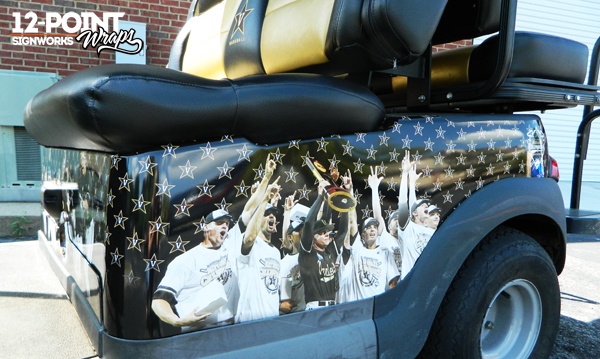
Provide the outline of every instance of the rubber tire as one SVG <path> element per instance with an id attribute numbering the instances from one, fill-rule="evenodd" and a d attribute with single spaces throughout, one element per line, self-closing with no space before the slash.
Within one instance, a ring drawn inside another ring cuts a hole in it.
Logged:
<path id="1" fill-rule="evenodd" d="M 457 274 L 443 300 L 437 314 L 425 345 L 419 358 L 481 358 L 480 341 L 484 317 L 495 296 L 504 285 L 514 280 L 523 279 L 529 281 L 537 290 L 540 295 L 542 307 L 542 314 L 540 331 L 529 358 L 547 358 L 552 351 L 558 330 L 560 318 L 560 292 L 556 270 L 549 256 L 534 239 L 519 231 L 502 227 L 487 236 L 469 256 Z"/>

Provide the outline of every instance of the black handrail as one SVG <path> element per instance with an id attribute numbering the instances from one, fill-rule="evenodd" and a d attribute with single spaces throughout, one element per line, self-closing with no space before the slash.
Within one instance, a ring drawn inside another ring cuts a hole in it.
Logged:
<path id="1" fill-rule="evenodd" d="M 600 110 L 593 110 L 595 106 L 600 105 L 600 96 L 596 96 L 594 105 L 588 105 L 584 106 L 582 122 L 580 124 L 577 133 L 577 137 L 575 149 L 570 206 L 571 209 L 579 209 L 580 203 L 582 178 L 583 174 L 583 163 L 587 156 L 587 152 L 591 127 L 591 123 L 600 116 Z M 598 80 L 600 67 L 600 36 L 596 42 L 594 47 L 592 53 L 588 78 L 588 85 L 595 86 L 598 84 Z"/>

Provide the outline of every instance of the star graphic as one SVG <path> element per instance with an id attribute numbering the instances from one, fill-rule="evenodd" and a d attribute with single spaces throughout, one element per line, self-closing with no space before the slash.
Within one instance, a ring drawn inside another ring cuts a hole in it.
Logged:
<path id="1" fill-rule="evenodd" d="M 443 164 L 443 160 L 445 157 L 446 156 L 442 156 L 441 152 L 437 152 L 439 153 L 435 156 L 434 155 L 435 161 L 435 165 L 439 164 Z"/>
<path id="2" fill-rule="evenodd" d="M 398 163 L 398 158 L 400 154 L 396 151 L 396 148 L 394 148 L 392 152 L 389 152 L 390 156 L 390 162 L 394 162 Z"/>
<path id="3" fill-rule="evenodd" d="M 458 139 L 460 140 L 462 140 L 466 139 L 466 135 L 468 134 L 467 132 L 463 131 L 462 127 L 458 133 L 457 131 Z"/>
<path id="4" fill-rule="evenodd" d="M 218 176 L 219 179 L 225 177 L 232 179 L 231 175 L 231 171 L 236 167 L 229 167 L 227 161 L 225 161 L 224 165 L 221 167 L 217 167 L 220 173 L 219 178 Z"/>
<path id="5" fill-rule="evenodd" d="M 157 232 L 158 232 L 164 235 L 165 234 L 165 228 L 171 224 L 167 222 L 163 223 L 161 217 L 157 217 L 159 218 L 155 221 L 149 221 L 151 227 L 150 230 L 150 234 Z"/>
<path id="6" fill-rule="evenodd" d="M 207 142 L 207 145 L 204 147 L 200 147 L 203 153 L 201 157 L 201 160 L 207 158 L 207 157 L 213 160 L 214 160 L 214 154 L 217 150 L 217 148 L 213 148 L 210 143 L 211 142 Z"/>
<path id="7" fill-rule="evenodd" d="M 293 140 L 289 141 L 289 144 L 288 149 L 294 148 L 299 149 L 299 145 L 301 141 L 302 140 L 296 139 L 298 140 Z"/>
<path id="8" fill-rule="evenodd" d="M 482 188 L 484 184 L 485 181 L 480 177 L 479 176 L 479 180 L 476 181 L 477 187 L 476 185 L 476 190 L 478 190 Z"/>
<path id="9" fill-rule="evenodd" d="M 375 159 L 375 155 L 377 151 L 377 150 L 374 149 L 373 145 L 370 145 L 372 146 L 368 149 L 367 150 L 368 155 L 367 158 L 371 158 Z"/>
<path id="10" fill-rule="evenodd" d="M 414 135 L 418 135 L 416 134 L 423 136 L 422 130 L 425 128 L 420 125 L 420 122 L 417 122 L 417 124 L 413 126 L 415 130 L 415 131 Z"/>
<path id="11" fill-rule="evenodd" d="M 465 182 L 461 179 L 463 178 L 459 178 L 459 180 L 454 184 L 456 185 L 455 190 L 464 189 L 464 184 Z"/>
<path id="12" fill-rule="evenodd" d="M 180 237 L 179 235 L 176 241 L 168 241 L 168 242 L 172 247 L 169 253 L 173 253 L 177 251 L 184 252 L 186 252 L 185 244 L 186 245 L 191 242 L 187 241 L 182 241 L 181 235 Z"/>
<path id="13" fill-rule="evenodd" d="M 157 164 L 152 162 L 150 158 L 150 156 L 147 156 L 145 160 L 141 161 L 138 161 L 141 167 L 141 172 L 139 173 L 143 173 L 145 172 L 151 174 L 149 175 L 153 175 L 153 171 L 152 170 Z"/>
<path id="14" fill-rule="evenodd" d="M 424 142 L 425 146 L 425 151 L 429 149 L 429 150 L 433 151 L 433 145 L 436 144 L 429 139 L 431 138 L 428 138 L 428 140 Z"/>
<path id="15" fill-rule="evenodd" d="M 120 190 L 124 188 L 125 189 L 128 191 L 130 191 L 130 185 L 133 181 L 134 180 L 129 178 L 127 172 L 124 177 L 118 177 L 120 184 L 118 189 Z"/>
<path id="16" fill-rule="evenodd" d="M 338 160 L 337 159 L 335 154 L 329 161 L 330 163 L 330 169 L 333 168 L 337 169 L 338 168 L 338 164 L 342 161 Z"/>
<path id="17" fill-rule="evenodd" d="M 117 266 L 121 267 L 121 263 L 120 262 L 121 260 L 124 256 L 120 254 L 119 255 L 118 247 L 117 249 L 116 247 L 115 252 L 110 252 L 112 258 L 111 265 L 114 264 L 119 265 Z"/>
<path id="18" fill-rule="evenodd" d="M 189 210 L 192 206 L 193 208 L 193 204 L 188 204 L 185 198 L 184 198 L 180 204 L 177 204 L 173 205 L 176 209 L 177 210 L 174 216 L 177 216 L 181 214 L 189 217 L 190 215 Z"/>
<path id="19" fill-rule="evenodd" d="M 255 174 L 254 180 L 260 179 L 264 176 L 265 172 L 265 171 L 261 163 L 258 168 L 252 170 L 256 173 Z"/>
<path id="20" fill-rule="evenodd" d="M 482 163 L 486 163 L 485 162 L 486 155 L 482 152 L 481 151 L 480 155 L 477 156 L 478 160 L 478 164 Z"/>
<path id="21" fill-rule="evenodd" d="M 271 159 L 277 163 L 282 164 L 282 159 L 285 155 L 286 154 L 281 154 L 280 149 L 281 148 L 277 148 L 276 152 L 274 153 L 270 153 L 271 157 Z"/>
<path id="22" fill-rule="evenodd" d="M 490 163 L 486 169 L 487 169 L 487 175 L 493 175 L 494 171 L 494 166 Z"/>
<path id="23" fill-rule="evenodd" d="M 454 170 L 450 167 L 452 166 L 448 166 L 448 168 L 444 170 L 446 174 L 445 178 L 449 177 L 453 178 L 453 176 Z"/>
<path id="24" fill-rule="evenodd" d="M 380 143 L 379 142 L 380 147 L 382 145 L 388 146 L 388 140 L 390 139 L 389 135 L 388 137 L 385 131 L 384 131 L 382 135 L 379 135 Z"/>
<path id="25" fill-rule="evenodd" d="M 180 177 L 180 179 L 184 177 L 189 177 L 193 179 L 194 179 L 193 171 L 198 167 L 194 166 L 191 166 L 190 162 L 188 159 L 185 166 L 179 166 L 179 167 L 182 171 L 182 173 Z"/>
<path id="26" fill-rule="evenodd" d="M 401 124 L 397 121 L 395 121 L 393 125 L 392 132 L 392 133 L 396 132 L 400 134 L 401 132 L 401 130 L 402 124 Z"/>
<path id="27" fill-rule="evenodd" d="M 471 127 L 475 127 L 475 125 L 474 121 L 468 121 L 467 124 L 467 128 Z"/>
<path id="28" fill-rule="evenodd" d="M 219 209 L 221 209 L 227 212 L 229 212 L 229 207 L 233 204 L 226 202 L 225 198 L 223 198 L 219 204 L 215 204 L 215 206 Z"/>
<path id="29" fill-rule="evenodd" d="M 156 254 L 153 254 L 151 258 L 149 259 L 144 259 L 144 260 L 146 263 L 146 267 L 145 271 L 155 270 L 159 272 L 160 272 L 159 264 L 160 265 L 165 260 L 161 260 L 157 259 Z"/>
<path id="30" fill-rule="evenodd" d="M 465 163 L 467 157 L 464 156 L 462 152 L 459 157 L 456 157 L 457 161 L 457 165 L 466 165 L 466 161 Z"/>
<path id="31" fill-rule="evenodd" d="M 308 190 L 305 184 L 302 189 L 298 189 L 297 191 L 299 192 L 299 200 L 303 199 L 309 200 L 308 194 L 313 190 Z"/>
<path id="32" fill-rule="evenodd" d="M 436 134 L 437 132 L 436 138 L 440 138 L 444 139 L 445 138 L 444 135 L 446 131 L 442 129 L 441 125 L 437 130 L 436 128 Z"/>
<path id="33" fill-rule="evenodd" d="M 244 181 L 242 180 L 240 184 L 241 185 L 235 186 L 233 187 L 237 189 L 236 197 L 240 196 L 244 195 L 243 196 L 247 198 L 248 196 L 247 191 L 252 187 L 250 186 L 246 186 Z"/>
<path id="34" fill-rule="evenodd" d="M 521 163 L 519 165 L 519 173 L 525 172 L 526 165 L 522 160 Z"/>
<path id="35" fill-rule="evenodd" d="M 117 155 L 112 155 L 111 158 L 111 169 L 113 168 L 118 170 L 119 164 L 122 158 Z"/>
<path id="36" fill-rule="evenodd" d="M 225 135 L 221 138 L 220 142 L 223 142 L 228 141 L 232 143 L 234 142 L 233 135 Z"/>
<path id="37" fill-rule="evenodd" d="M 124 224 L 127 219 L 128 221 L 128 217 L 124 217 L 123 214 L 122 210 L 121 210 L 118 215 L 114 215 L 115 221 L 114 228 L 119 227 L 120 227 L 123 229 L 125 229 Z"/>
<path id="38" fill-rule="evenodd" d="M 490 139 L 490 140 L 491 141 L 487 142 L 488 146 L 488 150 L 495 150 L 495 141 L 494 141 Z"/>
<path id="39" fill-rule="evenodd" d="M 179 146 L 174 146 L 171 144 L 166 145 L 161 146 L 164 150 L 164 152 L 162 156 L 163 158 L 169 156 L 176 158 L 176 155 L 175 150 L 179 148 Z"/>
<path id="40" fill-rule="evenodd" d="M 429 116 L 424 116 L 426 123 L 429 123 L 434 124 L 433 117 Z"/>
<path id="41" fill-rule="evenodd" d="M 388 191 L 396 191 L 396 187 L 397 183 L 395 182 L 393 176 L 388 183 Z"/>
<path id="42" fill-rule="evenodd" d="M 385 173 L 386 173 L 387 166 L 385 166 L 385 162 L 383 160 L 379 166 L 376 166 L 377 175 L 381 175 L 381 176 L 385 177 Z"/>
<path id="43" fill-rule="evenodd" d="M 406 148 L 410 149 L 411 148 L 410 145 L 412 141 L 412 138 L 411 140 L 407 134 L 406 136 L 403 140 L 402 138 L 403 145 L 402 143 L 402 148 Z"/>
<path id="44" fill-rule="evenodd" d="M 342 145 L 344 149 L 344 151 L 342 155 L 346 155 L 347 154 L 351 156 L 352 156 L 352 150 L 354 147 L 355 146 L 351 146 L 350 141 L 346 141 L 348 142 L 344 145 Z"/>
<path id="45" fill-rule="evenodd" d="M 475 152 L 476 150 L 476 142 L 475 144 L 473 140 L 471 140 L 471 141 L 468 145 L 469 150 L 467 151 L 470 152 Z"/>
<path id="46" fill-rule="evenodd" d="M 132 199 L 132 200 L 134 203 L 134 207 L 133 212 L 140 210 L 144 213 L 146 213 L 146 209 L 145 207 L 150 204 L 150 201 L 144 201 L 143 194 L 137 199 Z"/>
<path id="47" fill-rule="evenodd" d="M 248 4 L 247 0 L 243 7 L 235 16 L 234 21 L 235 19 L 235 24 L 230 39 L 233 39 L 234 35 L 239 31 L 243 36 L 244 34 L 244 28 L 245 20 L 254 9 L 249 9 L 247 8 Z"/>
<path id="48" fill-rule="evenodd" d="M 248 150 L 247 145 L 248 144 L 244 144 L 241 150 L 239 149 L 235 150 L 239 153 L 239 156 L 238 161 L 245 160 L 249 162 L 251 161 L 249 155 L 254 151 L 252 150 Z"/>
<path id="49" fill-rule="evenodd" d="M 110 245 L 110 238 L 112 235 L 113 234 L 109 232 L 108 227 L 105 230 L 105 237 L 104 242 L 106 245 Z"/>
<path id="50" fill-rule="evenodd" d="M 362 217 L 363 219 L 369 217 L 371 217 L 372 210 L 370 209 L 368 203 L 364 209 L 362 209 Z"/>
<path id="51" fill-rule="evenodd" d="M 328 142 L 322 137 L 321 136 L 321 140 L 315 141 L 318 143 L 318 147 L 317 152 L 322 151 L 326 153 L 327 151 L 326 147 L 328 144 Z"/>
<path id="52" fill-rule="evenodd" d="M 171 197 L 170 190 L 176 186 L 174 185 L 169 185 L 167 180 L 166 177 L 162 183 L 163 184 L 156 184 L 154 185 L 158 187 L 158 190 L 156 194 L 156 196 L 165 195 L 168 197 Z"/>
<path id="53" fill-rule="evenodd" d="M 449 152 L 453 152 L 455 150 L 456 144 L 455 145 L 451 139 L 450 142 L 446 144 L 447 148 L 448 153 Z"/>
<path id="54" fill-rule="evenodd" d="M 194 234 L 196 234 L 202 232 L 203 232 L 204 227 L 205 223 L 205 217 L 203 217 L 202 216 L 201 221 L 197 222 L 193 222 L 193 226 L 194 224 L 196 227 L 196 231 L 195 229 Z"/>
<path id="55" fill-rule="evenodd" d="M 497 159 L 497 162 L 501 162 L 503 161 L 503 157 L 504 155 L 501 151 L 500 149 L 499 151 L 496 155 Z"/>
<path id="56" fill-rule="evenodd" d="M 447 193 L 443 195 L 444 200 L 443 203 L 447 203 L 448 202 L 452 203 L 452 200 L 453 194 L 451 194 L 448 190 Z"/>
<path id="57" fill-rule="evenodd" d="M 504 166 L 504 170 L 503 174 L 508 174 L 510 173 L 511 165 L 510 166 L 509 162 L 506 162 Z"/>
<path id="58" fill-rule="evenodd" d="M 292 166 L 289 171 L 285 171 L 286 175 L 287 175 L 285 183 L 286 182 L 293 181 L 295 184 L 296 182 L 296 177 L 298 174 L 298 172 L 295 172 Z"/>
<path id="59" fill-rule="evenodd" d="M 481 126 L 480 129 L 477 133 L 478 133 L 478 139 L 486 138 L 485 133 L 485 132 Z"/>
<path id="60" fill-rule="evenodd" d="M 309 154 L 308 150 L 305 156 L 301 156 L 302 160 L 302 167 L 306 166 L 307 161 L 310 161 L 308 162 L 313 163 L 314 159 L 314 157 L 310 156 L 310 152 Z"/>
<path id="61" fill-rule="evenodd" d="M 357 190 L 359 189 L 355 189 L 354 193 L 354 197 L 356 200 L 359 205 L 360 203 L 360 199 L 362 196 L 362 194 Z"/>
<path id="62" fill-rule="evenodd" d="M 142 252 L 141 245 L 141 244 L 147 240 L 138 238 L 138 236 L 137 232 L 134 232 L 132 237 L 126 237 L 129 242 L 128 250 L 130 249 L 134 249 L 139 251 Z"/>
<path id="63" fill-rule="evenodd" d="M 210 185 L 207 179 L 205 179 L 204 183 L 201 185 L 195 186 L 200 190 L 199 197 L 201 197 L 205 195 L 209 197 L 212 197 L 211 190 L 216 186 L 214 185 Z"/>
<path id="64" fill-rule="evenodd" d="M 113 207 L 113 200 L 117 197 L 112 194 L 112 188 L 111 188 L 108 193 L 107 196 L 107 202 L 109 206 Z"/>
<path id="65" fill-rule="evenodd" d="M 363 171 L 364 164 L 362 162 L 360 158 L 359 158 L 357 162 L 353 162 L 353 163 L 355 167 L 354 172 L 355 173 L 359 172 L 362 173 Z"/>
<path id="66" fill-rule="evenodd" d="M 356 141 L 357 142 L 361 142 L 365 143 L 365 139 L 366 133 L 356 133 L 357 138 Z"/>
<path id="67" fill-rule="evenodd" d="M 433 184 L 434 186 L 432 190 L 433 192 L 437 191 L 441 191 L 441 188 L 443 183 L 441 182 L 440 181 L 438 177 L 435 182 Z"/>
<path id="68" fill-rule="evenodd" d="M 128 281 L 129 285 L 133 285 L 141 278 L 134 276 L 133 270 L 130 270 L 129 274 L 125 275 L 122 276 Z"/>
<path id="69" fill-rule="evenodd" d="M 467 177 L 474 177 L 475 170 L 471 164 L 470 168 L 467 169 Z"/>
<path id="70" fill-rule="evenodd" d="M 428 165 L 422 170 L 423 177 L 429 178 L 430 177 L 431 177 L 432 170 L 430 169 Z"/>

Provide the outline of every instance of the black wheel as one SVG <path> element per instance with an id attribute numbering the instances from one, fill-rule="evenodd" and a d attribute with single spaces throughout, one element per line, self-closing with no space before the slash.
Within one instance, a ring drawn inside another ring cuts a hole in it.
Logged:
<path id="1" fill-rule="evenodd" d="M 547 358 L 551 353 L 559 326 L 560 312 L 560 293 L 557 275 L 553 263 L 545 251 L 535 240 L 521 232 L 505 228 L 489 234 L 463 264 L 447 293 L 441 305 L 424 348 L 421 354 L 422 358 L 442 357 L 465 358 Z"/>

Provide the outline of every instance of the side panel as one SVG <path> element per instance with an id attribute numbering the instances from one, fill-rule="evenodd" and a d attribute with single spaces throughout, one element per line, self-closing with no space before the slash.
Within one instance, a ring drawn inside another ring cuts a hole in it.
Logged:
<path id="1" fill-rule="evenodd" d="M 379 334 L 378 338 L 381 358 L 413 358 L 418 354 L 427 337 L 438 308 L 455 275 L 466 258 L 486 234 L 507 221 L 520 216 L 532 216 L 539 215 L 548 226 L 547 231 L 556 235 L 559 246 L 566 247 L 566 223 L 562 196 L 557 184 L 552 178 L 508 178 L 490 184 L 473 194 L 471 198 L 458 206 L 444 222 L 432 238 L 411 272 L 394 290 L 376 297 L 374 317 Z"/>

